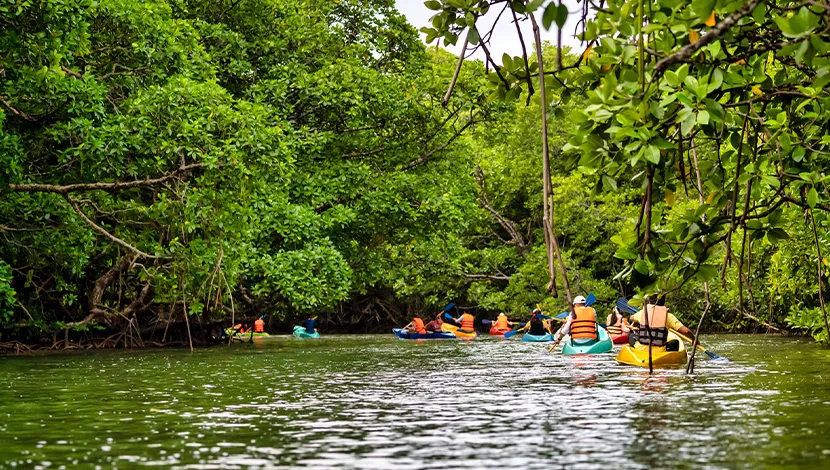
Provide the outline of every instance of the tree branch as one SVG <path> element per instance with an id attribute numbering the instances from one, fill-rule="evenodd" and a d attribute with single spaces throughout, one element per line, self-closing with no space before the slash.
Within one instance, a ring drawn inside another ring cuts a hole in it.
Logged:
<path id="1" fill-rule="evenodd" d="M 105 237 L 142 257 L 154 259 L 157 257 L 144 252 L 117 237 L 113 235 L 90 219 L 83 212 L 78 206 L 76 202 L 70 197 L 68 193 L 62 193 L 63 196 L 79 217 L 88 225 L 100 233 Z"/>
<path id="2" fill-rule="evenodd" d="M 196 163 L 188 165 L 183 165 L 171 173 L 161 177 L 153 179 L 138 180 L 126 182 L 98 183 L 84 183 L 65 185 L 39 184 L 11 184 L 8 186 L 12 191 L 23 192 L 49 192 L 64 195 L 74 192 L 98 190 L 109 191 L 117 191 L 131 188 L 157 185 L 175 178 L 181 174 L 190 170 L 203 167 L 202 163 Z"/>
<path id="3" fill-rule="evenodd" d="M 667 68 L 673 64 L 687 60 L 697 51 L 721 36 L 742 18 L 752 12 L 762 0 L 750 0 L 718 24 L 696 41 L 686 45 L 673 54 L 658 61 L 654 68 L 654 73 L 655 77 L 661 75 Z"/>

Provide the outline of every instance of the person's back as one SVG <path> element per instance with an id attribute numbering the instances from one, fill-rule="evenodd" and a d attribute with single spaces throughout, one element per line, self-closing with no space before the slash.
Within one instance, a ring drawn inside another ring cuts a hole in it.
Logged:
<path id="1" fill-rule="evenodd" d="M 503 313 L 501 313 L 497 318 L 496 322 L 494 324 L 495 327 L 500 330 L 506 330 L 510 329 L 509 322 L 507 316 Z"/>
<path id="2" fill-rule="evenodd" d="M 609 334 L 613 336 L 621 335 L 625 332 L 624 327 L 624 318 L 615 307 L 609 315 L 608 315 L 606 323 L 606 329 Z"/>
<path id="3" fill-rule="evenodd" d="M 413 320 L 412 327 L 412 331 L 419 334 L 425 334 L 426 332 L 425 326 L 423 320 L 419 317 L 415 317 Z"/>
<path id="4" fill-rule="evenodd" d="M 475 318 L 474 316 L 466 312 L 464 312 L 460 318 L 460 326 L 459 331 L 470 333 L 474 332 L 475 330 L 474 326 Z"/>
<path id="5" fill-rule="evenodd" d="M 306 333 L 311 334 L 315 333 L 316 321 L 312 318 L 308 317 L 310 318 L 308 318 L 302 322 L 302 326 L 306 329 Z"/>
<path id="6" fill-rule="evenodd" d="M 264 331 L 265 321 L 261 318 L 259 318 L 255 321 L 254 326 L 254 332 L 257 333 L 263 333 Z"/>
<path id="7" fill-rule="evenodd" d="M 534 314 L 531 318 L 530 323 L 530 328 L 528 334 L 536 336 L 542 336 L 548 333 L 541 318 Z"/>
<path id="8" fill-rule="evenodd" d="M 585 307 L 584 304 L 575 307 L 573 312 L 569 330 L 571 338 L 577 343 L 585 343 L 595 341 L 597 338 L 596 311 L 591 307 Z"/>

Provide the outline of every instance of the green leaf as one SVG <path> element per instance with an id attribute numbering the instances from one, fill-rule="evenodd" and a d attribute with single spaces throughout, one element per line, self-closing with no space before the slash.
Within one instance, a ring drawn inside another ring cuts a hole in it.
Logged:
<path id="1" fill-rule="evenodd" d="M 531 13 L 535 11 L 546 0 L 532 0 L 527 3 L 525 10 L 527 13 Z"/>
<path id="2" fill-rule="evenodd" d="M 808 191 L 807 198 L 807 202 L 810 207 L 814 209 L 817 204 L 819 199 L 819 195 L 815 187 L 810 187 L 812 188 Z"/>
<path id="3" fill-rule="evenodd" d="M 542 19 L 542 23 L 545 29 L 549 29 L 553 23 L 556 17 L 558 8 L 556 4 L 552 2 L 552 3 L 548 4 L 543 14 Z"/>
<path id="4" fill-rule="evenodd" d="M 424 2 L 424 5 L 431 10 L 441 10 L 442 6 L 440 2 L 436 0 L 429 0 Z"/>
<path id="5" fill-rule="evenodd" d="M 691 8 L 693 12 L 697 15 L 701 23 L 708 19 L 716 4 L 716 0 L 692 0 L 691 4 Z"/>
<path id="6" fill-rule="evenodd" d="M 560 3 L 557 7 L 555 19 L 555 22 L 560 29 L 563 27 L 567 20 L 568 14 L 568 10 L 565 4 Z"/>
<path id="7" fill-rule="evenodd" d="M 477 45 L 480 41 L 480 37 L 476 27 L 473 27 L 469 29 L 467 37 L 468 42 L 473 45 Z"/>
<path id="8" fill-rule="evenodd" d="M 717 266 L 710 264 L 701 264 L 696 273 L 694 277 L 704 282 L 714 279 L 718 275 L 718 270 Z"/>

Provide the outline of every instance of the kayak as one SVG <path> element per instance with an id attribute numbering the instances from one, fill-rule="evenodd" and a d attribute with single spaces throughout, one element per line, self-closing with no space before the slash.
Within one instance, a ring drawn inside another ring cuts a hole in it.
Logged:
<path id="1" fill-rule="evenodd" d="M 613 348 L 613 342 L 605 329 L 597 325 L 598 339 L 591 342 L 583 344 L 573 343 L 569 335 L 565 336 L 562 341 L 563 343 L 562 354 L 565 355 L 590 354 L 598 354 L 610 352 Z"/>
<path id="2" fill-rule="evenodd" d="M 459 331 L 457 326 L 446 323 L 442 323 L 442 330 L 445 332 L 449 332 L 454 334 L 454 336 L 460 339 L 473 339 L 477 337 L 477 332 L 463 332 Z"/>
<path id="3" fill-rule="evenodd" d="M 552 335 L 549 333 L 542 335 L 533 335 L 526 332 L 522 337 L 522 342 L 550 342 L 554 340 Z"/>
<path id="4" fill-rule="evenodd" d="M 293 335 L 298 338 L 309 339 L 319 338 L 320 336 L 319 332 L 315 331 L 314 333 L 307 333 L 306 329 L 302 326 L 296 325 L 294 328 Z"/>
<path id="5" fill-rule="evenodd" d="M 408 339 L 412 340 L 417 339 L 456 339 L 455 333 L 447 332 L 430 332 L 423 334 L 416 333 L 412 333 L 403 330 L 399 328 L 393 328 L 393 333 L 402 339 Z"/>
<path id="6" fill-rule="evenodd" d="M 612 335 L 611 338 L 613 343 L 616 344 L 628 344 L 629 340 L 629 334 L 627 333 L 621 333 L 623 334 L 616 335 Z"/>
<path id="7" fill-rule="evenodd" d="M 497 326 L 492 326 L 489 331 L 490 336 L 502 336 L 507 332 L 512 331 L 511 327 L 506 329 L 495 327 Z"/>
<path id="8" fill-rule="evenodd" d="M 664 347 L 652 347 L 652 364 L 656 367 L 661 367 L 686 364 L 687 360 L 686 345 L 678 336 L 671 332 L 668 333 L 668 341 L 675 340 L 679 341 L 679 351 L 666 351 Z M 648 346 L 636 343 L 634 347 L 625 345 L 616 357 L 616 361 L 624 364 L 643 367 L 648 367 L 648 356 L 649 358 Z"/>
<path id="9" fill-rule="evenodd" d="M 225 332 L 227 335 L 231 335 L 233 332 L 233 336 L 238 338 L 245 337 L 250 337 L 252 332 L 239 333 L 241 332 L 235 332 L 231 329 L 226 329 Z M 253 335 L 255 337 L 267 337 L 271 335 L 266 332 L 254 332 Z"/>

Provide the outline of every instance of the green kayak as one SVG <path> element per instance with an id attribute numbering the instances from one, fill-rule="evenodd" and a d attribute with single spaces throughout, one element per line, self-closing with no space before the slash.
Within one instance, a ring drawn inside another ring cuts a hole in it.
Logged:
<path id="1" fill-rule="evenodd" d="M 570 336 L 565 336 L 562 340 L 563 344 L 562 353 L 564 355 L 589 354 L 597 354 L 611 352 L 613 348 L 613 342 L 605 329 L 597 325 L 598 340 L 597 340 L 582 344 L 578 343 L 572 343 Z"/>
<path id="2" fill-rule="evenodd" d="M 308 333 L 304 327 L 298 325 L 294 326 L 293 335 L 298 338 L 306 338 L 310 339 L 319 338 L 320 336 L 319 332 Z"/>

